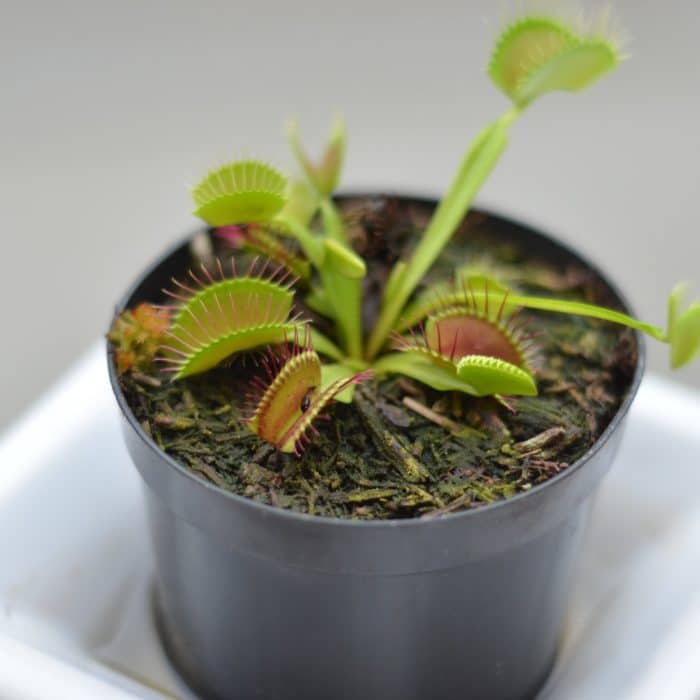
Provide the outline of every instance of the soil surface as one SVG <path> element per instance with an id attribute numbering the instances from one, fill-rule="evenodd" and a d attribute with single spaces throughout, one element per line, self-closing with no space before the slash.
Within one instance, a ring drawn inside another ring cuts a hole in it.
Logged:
<path id="1" fill-rule="evenodd" d="M 250 373 L 256 371 L 252 356 L 242 356 L 203 375 L 172 383 L 156 371 L 127 373 L 121 377 L 122 388 L 137 419 L 156 443 L 182 465 L 222 488 L 260 502 L 305 513 L 355 519 L 433 517 L 486 504 L 526 491 L 563 471 L 588 450 L 613 417 L 630 382 L 638 358 L 634 333 L 602 321 L 524 310 L 529 328 L 538 332 L 538 397 L 508 399 L 510 408 L 492 399 L 477 399 L 460 394 L 437 392 L 415 381 L 397 377 L 374 380 L 357 391 L 353 405 L 337 403 L 328 411 L 332 420 L 316 422 L 319 433 L 300 458 L 281 454 L 256 437 L 240 419 Z M 455 267 L 468 265 L 485 270 L 519 292 L 615 305 L 607 289 L 589 270 L 573 265 L 554 265 L 519 247 L 509 227 L 485 214 L 470 214 L 425 281 L 449 279 Z M 366 282 L 365 328 L 376 315 L 378 292 L 385 284 L 390 265 L 409 248 L 426 223 L 431 210 L 425 204 L 380 198 L 343 201 L 343 209 L 356 249 L 371 261 Z M 231 252 L 216 241 L 216 253 L 230 257 Z"/>

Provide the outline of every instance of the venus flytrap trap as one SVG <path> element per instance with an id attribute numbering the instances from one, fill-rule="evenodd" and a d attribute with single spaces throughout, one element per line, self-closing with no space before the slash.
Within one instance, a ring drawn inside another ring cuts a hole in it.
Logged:
<path id="1" fill-rule="evenodd" d="M 239 354 L 266 351 L 262 375 L 253 377 L 246 423 L 257 436 L 281 451 L 299 455 L 315 430 L 312 424 L 333 400 L 352 403 L 355 386 L 375 376 L 381 380 L 392 375 L 407 377 L 448 396 L 491 397 L 537 395 L 537 331 L 521 320 L 523 308 L 598 319 L 635 329 L 671 346 L 671 362 L 675 368 L 692 360 L 700 348 L 700 302 L 680 312 L 681 288 L 671 293 L 666 331 L 617 311 L 576 300 L 526 294 L 465 261 L 449 277 L 426 286 L 424 280 L 467 213 L 474 198 L 504 152 L 513 123 L 537 100 L 552 91 L 579 91 L 597 80 L 620 62 L 620 50 L 615 41 L 601 33 L 582 30 L 556 18 L 538 15 L 520 18 L 507 26 L 496 42 L 487 70 L 492 80 L 512 103 L 503 115 L 481 131 L 466 152 L 451 185 L 409 254 L 398 258 L 386 278 L 378 311 L 364 329 L 366 299 L 363 295 L 371 257 L 366 260 L 356 252 L 351 233 L 332 196 L 339 181 L 346 148 L 345 124 L 336 119 L 320 159 L 315 162 L 302 146 L 296 122 L 289 124 L 288 137 L 305 179 L 291 182 L 273 166 L 253 160 L 231 162 L 208 173 L 192 192 L 196 213 L 234 253 L 231 262 L 190 271 L 188 279 L 173 280 L 173 288 L 166 291 L 174 303 L 162 311 L 169 325 L 160 358 L 178 381 L 211 370 Z M 236 250 L 260 256 L 243 274 L 235 269 Z M 444 424 L 435 411 L 424 406 L 418 410 Z"/>
<path id="2" fill-rule="evenodd" d="M 218 279 L 203 265 L 201 271 L 204 280 L 191 271 L 189 284 L 173 279 L 176 291 L 164 290 L 166 294 L 176 301 L 162 361 L 169 363 L 176 380 L 208 370 L 236 353 L 253 349 L 266 345 L 284 342 L 288 335 L 299 331 L 298 315 L 290 318 L 293 302 L 292 283 L 285 283 L 288 273 L 280 274 L 282 267 L 265 277 L 265 265 L 258 271 L 254 263 L 242 276 L 225 277 L 223 265 L 218 265 Z M 232 259 L 232 271 L 235 275 L 235 264 Z"/>
<path id="3" fill-rule="evenodd" d="M 443 384 L 445 374 L 462 383 L 461 391 L 474 396 L 502 395 L 535 395 L 537 390 L 532 371 L 534 349 L 533 338 L 506 305 L 508 294 L 495 282 L 496 298 L 490 298 L 488 279 L 483 279 L 485 292 L 478 301 L 471 287 L 472 280 L 465 281 L 463 294 L 458 302 L 444 300 L 430 313 L 426 313 L 419 325 L 420 333 L 415 332 L 411 323 L 409 338 L 395 333 L 395 345 L 404 355 L 386 355 L 375 363 L 379 369 L 401 373 L 419 380 L 439 390 L 446 388 Z"/>
<path id="4" fill-rule="evenodd" d="M 317 432 L 313 425 L 314 420 L 321 417 L 323 409 L 346 388 L 370 378 L 370 370 L 344 377 L 323 381 L 321 360 L 313 348 L 307 331 L 301 343 L 297 334 L 291 344 L 283 344 L 262 359 L 267 380 L 258 377 L 254 378 L 249 396 L 249 414 L 246 419 L 251 429 L 262 438 L 283 452 L 292 452 L 298 456 L 305 445 L 310 441 L 308 431 Z"/>

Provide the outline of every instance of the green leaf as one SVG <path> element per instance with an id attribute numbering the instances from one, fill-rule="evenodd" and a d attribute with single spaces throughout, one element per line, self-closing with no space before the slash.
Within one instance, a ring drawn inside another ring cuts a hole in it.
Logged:
<path id="1" fill-rule="evenodd" d="M 318 163 L 314 163 L 309 157 L 301 144 L 297 120 L 291 120 L 288 125 L 287 132 L 289 143 L 306 176 L 323 197 L 330 196 L 337 186 L 340 178 L 346 147 L 346 133 L 344 121 L 341 115 L 337 115 L 331 128 L 322 157 Z"/>
<path id="2" fill-rule="evenodd" d="M 501 395 L 521 395 L 532 396 L 537 395 L 537 388 L 533 376 L 528 372 L 512 364 L 496 358 L 484 356 L 472 355 L 462 358 L 457 365 L 457 373 L 458 377 L 471 385 L 478 396 Z"/>
<path id="3" fill-rule="evenodd" d="M 320 204 L 320 198 L 317 192 L 305 180 L 296 180 L 290 183 L 287 193 L 287 201 L 280 214 L 281 219 L 291 218 L 297 221 L 304 226 L 308 226 L 315 214 Z"/>
<path id="4" fill-rule="evenodd" d="M 195 214 L 212 226 L 221 226 L 246 223 L 270 221 L 281 211 L 286 202 L 285 192 L 287 184 L 286 177 L 270 166 L 260 161 L 239 161 L 227 164 L 211 172 L 193 189 L 192 194 L 196 207 Z"/>
<path id="5" fill-rule="evenodd" d="M 459 391 L 471 395 L 477 395 L 476 389 L 468 383 L 458 377 L 454 369 L 434 364 L 420 353 L 407 351 L 408 352 L 392 353 L 382 356 L 372 365 L 377 374 L 401 374 L 421 382 L 439 391 Z"/>
<path id="6" fill-rule="evenodd" d="M 329 238 L 324 238 L 325 255 L 325 259 L 327 263 L 332 265 L 335 271 L 349 279 L 358 280 L 363 278 L 366 274 L 366 266 L 364 260 L 349 248 L 336 240 Z"/>
<path id="7" fill-rule="evenodd" d="M 406 269 L 406 263 L 402 260 L 398 260 L 394 265 L 391 271 L 385 287 L 384 296 L 388 299 L 394 297 L 401 285 L 403 276 Z"/>
<path id="8" fill-rule="evenodd" d="M 384 295 L 382 309 L 369 340 L 368 357 L 374 357 L 381 349 L 412 292 L 441 252 L 464 217 L 473 199 L 497 162 L 507 143 L 507 129 L 514 115 L 509 114 L 482 130 L 471 146 L 448 192 L 441 201 L 412 256 L 407 262 L 398 282 L 393 284 L 391 297 Z"/>
<path id="9" fill-rule="evenodd" d="M 507 302 L 510 306 L 528 308 L 595 318 L 612 322 L 638 330 L 664 343 L 667 339 L 667 335 L 661 328 L 639 320 L 624 313 L 611 309 L 583 302 L 564 300 L 555 298 L 527 296 L 516 294 L 509 294 Z M 411 315 L 406 315 L 397 327 L 402 330 L 406 329 L 419 322 L 423 317 L 418 312 L 427 309 L 429 313 L 455 305 L 475 303 L 482 303 L 486 295 L 481 291 L 474 290 L 473 294 L 468 292 L 460 291 L 435 301 L 434 305 L 420 309 L 410 308 Z"/>
<path id="10" fill-rule="evenodd" d="M 348 355 L 355 358 L 362 357 L 362 345 L 361 296 L 361 280 L 349 278 L 338 272 L 332 259 L 325 260 L 320 270 L 320 275 L 325 297 L 330 311 L 330 317 L 336 321 L 336 331 L 343 348 Z"/>
<path id="11" fill-rule="evenodd" d="M 333 318 L 334 316 L 333 308 L 324 289 L 319 286 L 314 286 L 306 295 L 304 298 L 305 303 L 309 308 L 318 313 L 329 318 Z"/>
<path id="12" fill-rule="evenodd" d="M 440 391 L 459 391 L 473 396 L 506 395 L 537 395 L 537 390 L 534 379 L 530 373 L 514 365 L 495 358 L 474 355 L 462 358 L 457 365 L 449 365 L 444 362 L 437 363 L 429 357 L 427 353 L 409 350 L 404 352 L 385 355 L 375 362 L 374 368 L 377 373 L 398 373 L 412 378 Z"/>
<path id="13" fill-rule="evenodd" d="M 352 378 L 357 373 L 354 369 L 342 363 L 332 363 L 330 364 L 325 364 L 321 366 L 321 386 L 323 390 L 341 380 L 346 380 Z M 335 400 L 344 403 L 351 403 L 353 398 L 355 388 L 356 384 L 350 384 L 335 396 Z"/>
<path id="14" fill-rule="evenodd" d="M 326 235 L 323 248 L 324 260 L 319 269 L 324 292 L 332 312 L 331 317 L 336 320 L 340 339 L 347 354 L 356 359 L 362 356 L 362 321 L 361 314 L 362 292 L 361 278 L 367 273 L 364 260 L 357 255 L 345 241 L 345 233 L 342 220 L 338 211 L 331 200 L 327 199 L 321 203 L 321 211 Z"/>
<path id="15" fill-rule="evenodd" d="M 341 350 L 329 339 L 323 334 L 311 325 L 310 330 L 312 344 L 315 350 L 320 354 L 336 360 L 342 360 L 344 356 Z"/>
<path id="16" fill-rule="evenodd" d="M 321 201 L 320 207 L 323 223 L 323 227 L 326 237 L 330 238 L 342 244 L 348 244 L 343 221 L 339 211 L 331 199 L 327 198 Z"/>
<path id="17" fill-rule="evenodd" d="M 308 227 L 293 217 L 283 217 L 281 213 L 274 221 L 274 226 L 278 227 L 278 232 L 283 235 L 293 238 L 297 240 L 302 250 L 308 259 L 318 268 L 322 265 L 324 256 L 324 249 L 321 239 L 314 235 L 308 228 Z"/>

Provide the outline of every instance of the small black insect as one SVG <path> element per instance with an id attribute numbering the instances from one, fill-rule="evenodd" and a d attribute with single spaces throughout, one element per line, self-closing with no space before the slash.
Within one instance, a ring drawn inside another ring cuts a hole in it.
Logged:
<path id="1" fill-rule="evenodd" d="M 316 390 L 316 387 L 311 387 L 306 393 L 303 398 L 301 402 L 301 408 L 302 412 L 307 411 L 311 405 L 312 397 Z"/>

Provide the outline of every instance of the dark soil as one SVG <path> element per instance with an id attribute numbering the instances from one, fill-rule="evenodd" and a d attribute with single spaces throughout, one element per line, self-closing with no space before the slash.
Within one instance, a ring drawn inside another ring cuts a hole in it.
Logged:
<path id="1" fill-rule="evenodd" d="M 542 332 L 539 343 L 538 397 L 510 399 L 511 410 L 496 401 L 434 391 L 414 381 L 395 377 L 369 383 L 357 392 L 353 405 L 335 404 L 329 412 L 333 420 L 316 422 L 320 433 L 300 458 L 280 454 L 253 434 L 239 418 L 246 384 L 256 364 L 245 355 L 208 373 L 174 383 L 155 373 L 127 373 L 120 378 L 123 390 L 137 419 L 160 447 L 187 468 L 224 489 L 267 504 L 311 514 L 358 519 L 432 517 L 493 502 L 523 492 L 565 470 L 589 449 L 613 417 L 627 388 L 638 357 L 634 333 L 601 321 L 526 311 L 532 328 Z M 475 261 L 493 271 L 505 283 L 525 293 L 589 300 L 613 306 L 609 292 L 589 270 L 573 266 L 555 266 L 518 248 L 501 223 L 481 214 L 470 215 L 429 276 L 436 281 L 450 276 L 455 266 Z M 426 206 L 382 199 L 346 201 L 343 208 L 357 249 L 372 260 L 367 283 L 366 325 L 376 315 L 377 291 L 384 285 L 389 267 L 425 224 L 429 211 Z M 430 420 L 415 411 L 428 408 Z"/>

